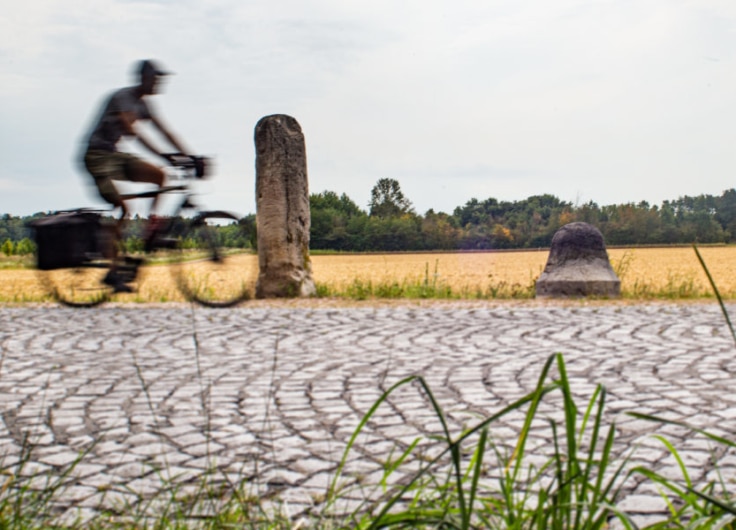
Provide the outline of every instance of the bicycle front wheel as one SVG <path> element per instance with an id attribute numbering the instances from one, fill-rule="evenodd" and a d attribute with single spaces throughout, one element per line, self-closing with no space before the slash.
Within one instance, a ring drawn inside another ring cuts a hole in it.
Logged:
<path id="1" fill-rule="evenodd" d="M 236 216 L 227 212 L 203 212 L 194 218 L 188 225 L 179 242 L 179 260 L 173 269 L 179 289 L 188 300 L 209 307 L 231 307 L 251 298 L 251 294 L 256 278 L 257 258 L 245 248 L 249 240 L 246 229 Z"/>

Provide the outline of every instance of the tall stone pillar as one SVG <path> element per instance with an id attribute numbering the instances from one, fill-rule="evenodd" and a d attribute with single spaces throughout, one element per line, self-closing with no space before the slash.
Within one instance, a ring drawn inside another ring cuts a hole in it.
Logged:
<path id="1" fill-rule="evenodd" d="M 256 172 L 257 238 L 260 271 L 256 287 L 256 298 L 291 297 L 302 297 L 316 295 L 316 289 L 312 278 L 309 251 L 310 214 L 305 141 L 300 125 L 294 118 L 286 115 L 271 115 L 260 119 L 255 128 Z"/>

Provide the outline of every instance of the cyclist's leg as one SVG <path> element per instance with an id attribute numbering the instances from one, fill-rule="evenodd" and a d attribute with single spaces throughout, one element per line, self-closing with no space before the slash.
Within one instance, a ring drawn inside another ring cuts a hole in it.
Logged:
<path id="1" fill-rule="evenodd" d="M 128 181 L 155 184 L 159 189 L 163 186 L 165 179 L 165 172 L 159 167 L 128 154 L 125 167 L 125 177 Z M 150 209 L 151 213 L 155 211 L 158 196 L 154 196 Z"/>
<path id="2" fill-rule="evenodd" d="M 116 207 L 120 207 L 126 215 L 127 213 L 127 208 L 112 180 L 125 180 L 125 173 L 126 159 L 120 156 L 120 153 L 95 150 L 90 150 L 85 154 L 84 163 L 86 168 L 93 178 L 97 189 L 101 197 L 107 202 Z"/>
<path id="3" fill-rule="evenodd" d="M 165 172 L 159 167 L 137 158 L 131 156 L 126 166 L 126 177 L 129 181 L 154 184 L 159 188 L 163 186 L 165 179 Z M 162 221 L 155 213 L 158 199 L 158 195 L 153 197 L 150 207 L 147 226 L 143 235 L 146 250 L 150 248 L 160 229 Z"/>
<path id="4" fill-rule="evenodd" d="M 92 175 L 102 198 L 115 206 L 126 208 L 113 182 L 115 180 L 120 180 L 133 182 L 150 183 L 160 188 L 165 180 L 165 174 L 161 168 L 138 158 L 130 153 L 98 151 L 87 151 L 84 161 L 87 169 Z"/>
<path id="5" fill-rule="evenodd" d="M 125 178 L 126 157 L 121 157 L 120 153 L 97 150 L 89 150 L 84 157 L 84 163 L 87 170 L 92 176 L 99 195 L 107 202 L 117 208 L 121 208 L 121 214 L 115 226 L 115 234 L 117 242 L 122 239 L 122 228 L 124 221 L 128 214 L 128 209 L 112 180 L 120 180 Z M 117 245 L 114 246 L 117 251 Z"/>
<path id="6" fill-rule="evenodd" d="M 112 180 L 124 180 L 126 176 L 125 171 L 127 159 L 122 153 L 99 151 L 88 151 L 84 159 L 85 166 L 94 179 L 95 184 L 101 197 L 110 204 L 121 209 L 121 214 L 115 225 L 115 230 L 114 234 L 115 240 L 112 246 L 112 255 L 108 274 L 104 278 L 103 282 L 113 287 L 115 292 L 131 292 L 130 288 L 126 286 L 118 274 L 120 244 L 122 243 L 123 225 L 128 214 L 128 209 Z"/>

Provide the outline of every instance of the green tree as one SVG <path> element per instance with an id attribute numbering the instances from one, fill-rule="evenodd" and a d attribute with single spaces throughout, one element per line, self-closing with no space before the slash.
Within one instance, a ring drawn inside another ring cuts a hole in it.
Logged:
<path id="1" fill-rule="evenodd" d="M 388 178 L 383 178 L 378 180 L 376 184 L 371 191 L 371 199 L 369 205 L 371 217 L 379 217 L 384 218 L 399 217 L 405 214 L 414 214 L 412 203 L 405 197 L 397 180 Z"/>
<path id="2" fill-rule="evenodd" d="M 722 195 L 716 201 L 716 219 L 720 224 L 724 230 L 728 232 L 728 237 L 732 242 L 736 237 L 736 189 L 730 189 L 724 191 Z"/>
<path id="3" fill-rule="evenodd" d="M 9 239 L 5 239 L 5 241 L 4 242 L 0 248 L 5 255 L 9 256 L 14 254 L 15 246 L 13 242 Z"/>
<path id="4" fill-rule="evenodd" d="M 369 217 L 365 226 L 366 236 L 366 242 L 369 250 L 390 251 L 423 250 L 420 221 L 417 216 L 407 214 L 400 217 Z"/>
<path id="5" fill-rule="evenodd" d="M 310 231 L 310 248 L 316 249 L 345 250 L 359 250 L 356 240 L 357 235 L 351 227 L 351 220 L 368 215 L 363 211 L 345 194 L 338 196 L 336 192 L 326 191 L 310 195 L 311 226 Z"/>
<path id="6" fill-rule="evenodd" d="M 315 210 L 320 210 L 331 209 L 342 213 L 349 217 L 361 215 L 365 215 L 358 205 L 344 193 L 339 196 L 334 191 L 326 191 L 319 193 L 310 195 L 310 209 Z"/>
<path id="7" fill-rule="evenodd" d="M 423 247 L 428 250 L 449 250 L 457 248 L 462 231 L 457 225 L 457 221 L 454 217 L 442 212 L 435 213 L 433 209 L 429 209 L 425 214 L 421 222 L 421 232 Z"/>
<path id="8" fill-rule="evenodd" d="M 15 245 L 15 253 L 19 255 L 27 255 L 35 253 L 36 245 L 32 240 L 26 237 L 18 241 Z"/>

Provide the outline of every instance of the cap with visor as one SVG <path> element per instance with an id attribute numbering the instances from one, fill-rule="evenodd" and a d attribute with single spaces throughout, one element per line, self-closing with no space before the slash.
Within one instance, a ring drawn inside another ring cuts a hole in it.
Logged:
<path id="1" fill-rule="evenodd" d="M 172 72 L 167 71 L 162 68 L 158 63 L 152 60 L 148 59 L 140 61 L 138 70 L 141 77 L 152 76 L 163 76 L 172 75 Z"/>

